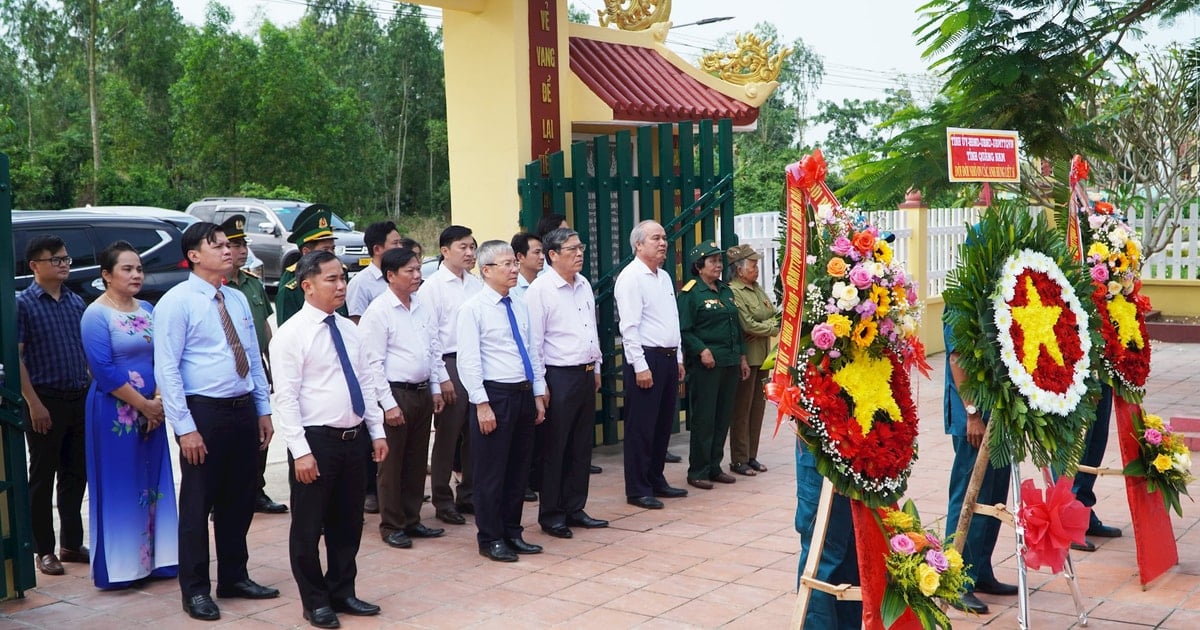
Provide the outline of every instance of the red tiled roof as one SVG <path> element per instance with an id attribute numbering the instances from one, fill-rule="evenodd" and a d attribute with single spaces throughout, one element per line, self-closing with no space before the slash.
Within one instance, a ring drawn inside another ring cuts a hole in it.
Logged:
<path id="1" fill-rule="evenodd" d="M 569 37 L 569 61 L 571 70 L 602 100 L 612 108 L 616 119 L 653 122 L 673 122 L 728 118 L 736 125 L 751 125 L 758 116 L 758 109 L 721 93 L 694 79 L 651 48 L 606 42 L 578 37 Z"/>

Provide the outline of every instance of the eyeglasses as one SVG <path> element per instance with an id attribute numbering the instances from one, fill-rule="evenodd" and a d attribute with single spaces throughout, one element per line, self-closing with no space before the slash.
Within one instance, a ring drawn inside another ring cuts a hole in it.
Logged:
<path id="1" fill-rule="evenodd" d="M 519 262 L 515 260 L 510 261 L 495 263 L 487 263 L 482 266 L 486 266 L 484 267 L 495 266 L 511 268 L 519 268 Z"/>
<path id="2" fill-rule="evenodd" d="M 568 246 L 560 247 L 561 251 L 573 253 L 576 252 L 582 253 L 586 252 L 587 244 L 581 243 L 575 246 Z"/>
<path id="3" fill-rule="evenodd" d="M 73 260 L 70 256 L 54 256 L 49 258 L 37 259 L 32 259 L 31 262 L 49 262 L 51 265 L 56 266 L 64 265 L 68 266 L 72 264 Z"/>

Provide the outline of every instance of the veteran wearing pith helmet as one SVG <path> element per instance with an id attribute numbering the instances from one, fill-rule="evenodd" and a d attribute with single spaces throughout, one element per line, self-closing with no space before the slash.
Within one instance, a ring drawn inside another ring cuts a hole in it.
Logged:
<path id="1" fill-rule="evenodd" d="M 771 348 L 771 337 L 779 333 L 778 311 L 759 282 L 759 262 L 762 257 L 750 245 L 738 245 L 728 248 L 726 259 L 733 271 L 729 284 L 738 312 L 743 334 L 744 351 L 752 376 L 738 384 L 735 400 L 735 409 L 729 436 L 731 461 L 730 472 L 751 476 L 767 470 L 757 459 L 758 449 L 765 405 L 763 385 L 768 373 L 762 366 Z"/>
<path id="2" fill-rule="evenodd" d="M 731 289 L 721 281 L 723 266 L 723 252 L 714 241 L 704 241 L 692 248 L 688 258 L 693 278 L 682 287 L 677 299 L 683 350 L 687 374 L 687 390 L 689 399 L 688 426 L 690 433 L 690 449 L 687 482 L 694 487 L 707 490 L 713 488 L 713 482 L 734 484 L 735 478 L 721 469 L 721 462 L 732 416 L 738 382 L 749 377 L 750 373 L 744 351 L 743 334 Z"/>
<path id="3" fill-rule="evenodd" d="M 333 252 L 335 245 L 335 236 L 333 231 L 332 210 L 324 204 L 312 204 L 303 210 L 293 224 L 292 231 L 287 240 L 297 245 L 302 256 L 312 251 L 323 250 Z M 276 299 L 277 324 L 281 326 L 304 305 L 304 295 L 295 276 L 296 264 L 292 264 L 285 269 L 280 278 Z M 347 316 L 346 308 L 344 304 L 336 310 L 340 315 Z"/>

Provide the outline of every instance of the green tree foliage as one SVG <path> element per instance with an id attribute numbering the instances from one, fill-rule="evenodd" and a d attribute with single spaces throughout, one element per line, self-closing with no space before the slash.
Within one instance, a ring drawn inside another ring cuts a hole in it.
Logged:
<path id="1" fill-rule="evenodd" d="M 591 23 L 592 14 L 588 9 L 577 7 L 573 2 L 568 4 L 568 20 L 574 23 L 587 24 Z"/>

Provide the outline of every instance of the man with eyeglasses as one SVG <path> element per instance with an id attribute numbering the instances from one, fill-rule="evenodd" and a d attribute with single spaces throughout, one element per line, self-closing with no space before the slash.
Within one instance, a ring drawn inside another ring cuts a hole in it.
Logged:
<path id="1" fill-rule="evenodd" d="M 83 299 L 65 286 L 72 260 L 61 237 L 50 235 L 32 238 L 26 249 L 25 259 L 34 276 L 33 284 L 16 296 L 17 320 L 17 337 L 22 394 L 27 403 L 30 505 L 37 567 L 45 575 L 64 575 L 63 562 L 89 563 L 89 550 L 83 546 L 82 500 L 86 486 L 85 425 L 85 401 L 90 380 L 82 344 L 80 323 L 86 307 Z M 56 555 L 51 498 L 57 475 L 57 503 L 61 527 L 61 546 Z"/>

